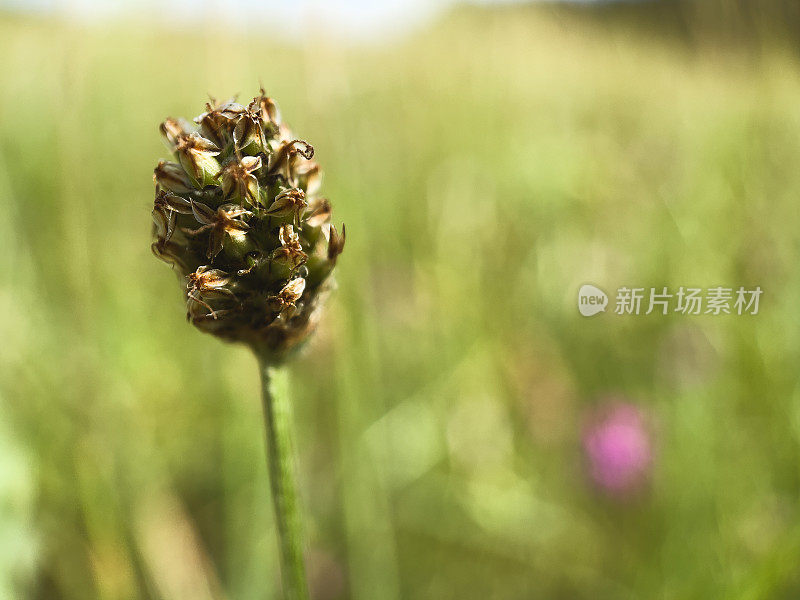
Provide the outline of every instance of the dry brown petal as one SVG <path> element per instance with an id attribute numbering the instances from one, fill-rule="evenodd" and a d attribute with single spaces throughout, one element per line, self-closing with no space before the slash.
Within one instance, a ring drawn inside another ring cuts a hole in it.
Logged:
<path id="1" fill-rule="evenodd" d="M 304 278 L 295 278 L 285 285 L 279 293 L 280 298 L 288 303 L 293 304 L 303 295 L 306 283 Z"/>
<path id="2" fill-rule="evenodd" d="M 314 148 L 307 141 L 296 139 L 290 141 L 284 142 L 270 157 L 268 169 L 270 175 L 282 175 L 289 182 L 294 183 L 293 170 L 296 162 L 301 158 L 309 160 L 314 156 Z"/>
<path id="3" fill-rule="evenodd" d="M 160 126 L 160 130 L 167 143 L 174 148 L 178 144 L 181 139 L 190 135 L 193 131 L 189 123 L 182 119 L 167 118 Z"/>
<path id="4" fill-rule="evenodd" d="M 258 195 L 259 191 L 258 180 L 253 173 L 262 167 L 262 161 L 261 156 L 245 156 L 239 162 L 234 161 L 225 166 L 219 175 L 220 185 L 224 195 L 227 196 L 235 195 L 246 201 L 253 206 L 258 205 Z"/>
<path id="5" fill-rule="evenodd" d="M 328 251 L 328 258 L 330 261 L 335 262 L 337 258 L 342 252 L 344 248 L 346 236 L 345 224 L 342 224 L 342 232 L 340 236 L 335 227 L 331 224 L 330 229 Z"/>
<path id="6" fill-rule="evenodd" d="M 271 206 L 266 210 L 266 215 L 284 218 L 292 215 L 295 226 L 299 224 L 300 217 L 307 206 L 305 198 L 305 194 L 301 189 L 295 188 L 285 190 L 277 195 Z"/>
<path id="7" fill-rule="evenodd" d="M 180 165 L 174 162 L 160 161 L 158 165 L 154 170 L 154 181 L 160 186 L 176 193 L 188 193 L 195 189 L 186 173 Z"/>
<path id="8" fill-rule="evenodd" d="M 297 162 L 294 167 L 292 175 L 298 187 L 303 188 L 307 195 L 314 195 L 319 191 L 322 181 L 321 171 L 319 165 L 315 162 L 307 160 Z"/>
<path id="9" fill-rule="evenodd" d="M 250 226 L 239 218 L 243 216 L 249 216 L 253 214 L 236 204 L 226 204 L 215 210 L 202 203 L 192 201 L 192 210 L 195 217 L 203 226 L 194 230 L 184 230 L 191 235 L 196 235 L 204 231 L 210 230 L 207 257 L 212 260 L 217 256 L 224 246 L 224 240 L 226 235 L 238 238 L 244 237 Z"/>
<path id="10" fill-rule="evenodd" d="M 190 202 L 181 197 L 166 191 L 160 189 L 155 199 L 152 214 L 154 222 L 156 226 L 156 234 L 159 240 L 166 243 L 173 236 L 175 225 L 175 213 L 186 214 L 191 214 L 191 207 Z"/>
<path id="11" fill-rule="evenodd" d="M 309 204 L 309 210 L 305 218 L 305 224 L 311 227 L 319 227 L 328 222 L 331 216 L 331 204 L 326 198 L 317 198 Z"/>

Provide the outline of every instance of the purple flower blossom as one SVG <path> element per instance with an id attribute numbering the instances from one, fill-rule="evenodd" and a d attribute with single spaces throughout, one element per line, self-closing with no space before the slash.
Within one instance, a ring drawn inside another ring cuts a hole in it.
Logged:
<path id="1" fill-rule="evenodd" d="M 613 401 L 602 406 L 592 414 L 583 433 L 583 448 L 586 456 L 589 475 L 598 488 L 610 495 L 618 497 L 626 496 L 641 488 L 649 476 L 652 463 L 652 444 L 650 434 L 641 410 L 632 404 L 621 401 Z"/>

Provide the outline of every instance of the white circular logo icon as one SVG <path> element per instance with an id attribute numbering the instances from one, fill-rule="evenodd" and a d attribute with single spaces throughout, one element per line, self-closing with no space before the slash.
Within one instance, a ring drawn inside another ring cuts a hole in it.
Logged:
<path id="1" fill-rule="evenodd" d="M 604 312 L 608 304 L 608 297 L 604 291 L 590 284 L 585 284 L 579 289 L 578 296 L 578 310 L 583 316 L 588 317 L 595 315 L 600 312 Z"/>

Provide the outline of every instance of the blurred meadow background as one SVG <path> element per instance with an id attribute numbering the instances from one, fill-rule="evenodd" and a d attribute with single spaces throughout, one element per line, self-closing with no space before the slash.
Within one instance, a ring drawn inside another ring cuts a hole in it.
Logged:
<path id="1" fill-rule="evenodd" d="M 368 9 L 357 2 L 326 25 L 337 4 L 292 15 L 254 11 L 245 25 L 231 11 L 151 3 L 89 18 L 91 3 L 72 3 L 80 12 L 14 2 L 0 11 L 0 540 L 0 599 L 259 599 L 280 597 L 277 548 L 268 492 L 256 362 L 245 349 L 224 344 L 189 327 L 174 273 L 150 254 L 152 167 L 167 154 L 156 129 L 165 116 L 199 115 L 208 94 L 250 101 L 262 82 L 298 135 L 314 144 L 337 222 L 347 223 L 348 245 L 337 269 L 339 283 L 314 342 L 292 368 L 299 478 L 307 525 L 311 585 L 314 599 L 606 599 L 677 598 L 787 599 L 800 597 L 800 353 L 798 251 L 800 175 L 800 60 L 795 2 L 684 1 L 617 4 L 495 4 L 436 6 L 406 20 L 403 7 L 352 32 L 344 26 Z M 576 290 L 588 281 L 613 294 L 619 286 L 763 287 L 759 315 L 580 316 Z M 612 494 L 591 479 L 585 436 L 597 414 L 619 404 L 634 408 L 645 457 L 635 489 Z"/>

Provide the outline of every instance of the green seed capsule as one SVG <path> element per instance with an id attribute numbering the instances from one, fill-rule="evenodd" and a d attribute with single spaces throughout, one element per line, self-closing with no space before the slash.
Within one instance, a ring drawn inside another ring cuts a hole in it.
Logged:
<path id="1" fill-rule="evenodd" d="M 278 360 L 302 343 L 315 328 L 322 303 L 332 285 L 331 273 L 344 245 L 344 228 L 340 236 L 331 223 L 331 203 L 318 195 L 321 178 L 319 166 L 312 161 L 313 149 L 307 142 L 294 138 L 282 120 L 276 103 L 262 92 L 246 107 L 233 101 L 206 103 L 206 111 L 194 120 L 195 124 L 179 119 L 167 119 L 160 127 L 166 145 L 175 157 L 175 162 L 160 161 L 154 172 L 157 192 L 153 210 L 153 254 L 173 266 L 183 280 L 188 319 L 200 329 L 228 340 L 244 342 Z"/>

